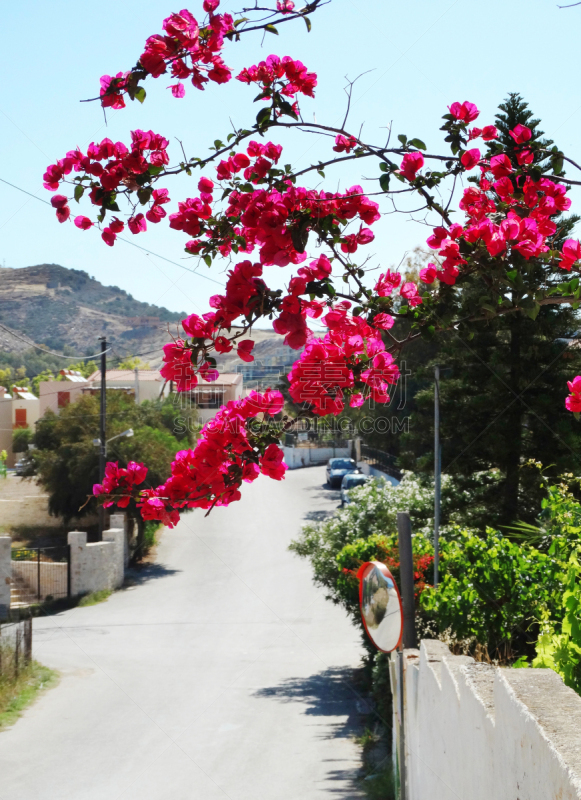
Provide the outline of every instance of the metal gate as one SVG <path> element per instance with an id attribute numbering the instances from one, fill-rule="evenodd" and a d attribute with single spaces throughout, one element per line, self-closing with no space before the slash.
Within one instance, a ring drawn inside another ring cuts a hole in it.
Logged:
<path id="1" fill-rule="evenodd" d="M 21 607 L 67 597 L 70 595 L 70 545 L 52 547 L 17 549 L 12 549 L 11 588 L 11 607 Z"/>

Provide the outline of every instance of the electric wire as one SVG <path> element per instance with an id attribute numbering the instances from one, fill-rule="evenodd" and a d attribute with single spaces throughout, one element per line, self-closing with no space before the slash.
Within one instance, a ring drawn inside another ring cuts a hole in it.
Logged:
<path id="1" fill-rule="evenodd" d="M 197 269 L 191 269 L 182 264 L 176 262 L 158 254 L 147 248 L 141 246 L 132 241 L 118 235 L 117 236 L 118 240 L 135 247 L 158 258 L 193 274 L 223 287 L 224 284 L 206 275 L 197 271 Z M 50 202 L 19 187 L 9 182 L 4 179 L 0 178 L 0 182 L 10 186 L 15 189 L 39 201 L 52 207 Z"/>

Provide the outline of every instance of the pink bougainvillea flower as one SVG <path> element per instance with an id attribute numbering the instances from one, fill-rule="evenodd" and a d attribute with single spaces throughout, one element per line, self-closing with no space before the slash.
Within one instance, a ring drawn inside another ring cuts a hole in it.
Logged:
<path id="1" fill-rule="evenodd" d="M 89 218 L 85 216 L 80 215 L 74 218 L 74 223 L 79 229 L 83 230 L 87 230 L 93 226 L 93 222 Z"/>
<path id="2" fill-rule="evenodd" d="M 295 3 L 291 0 L 277 0 L 277 10 L 282 13 L 291 13 L 295 7 Z"/>
<path id="3" fill-rule="evenodd" d="M 393 326 L 395 321 L 393 317 L 387 313 L 383 312 L 376 315 L 371 323 L 374 327 L 379 328 L 385 330 L 391 329 Z"/>
<path id="4" fill-rule="evenodd" d="M 113 246 L 116 239 L 117 238 L 115 232 L 112 231 L 110 227 L 106 227 L 102 232 L 101 237 L 105 243 L 109 246 Z"/>
<path id="5" fill-rule="evenodd" d="M 576 413 L 581 412 L 581 376 L 576 376 L 573 380 L 567 383 L 570 392 L 570 396 L 566 398 L 565 405 L 568 410 Z"/>
<path id="6" fill-rule="evenodd" d="M 419 295 L 417 289 L 417 285 L 412 282 L 406 282 L 402 287 L 400 291 L 400 295 L 406 299 L 411 307 L 414 307 L 422 303 L 422 299 Z"/>
<path id="7" fill-rule="evenodd" d="M 497 128 L 493 125 L 487 125 L 482 130 L 482 139 L 485 141 L 490 141 L 494 140 L 498 137 L 498 133 Z"/>
<path id="8" fill-rule="evenodd" d="M 264 454 L 260 459 L 260 471 L 264 474 L 276 480 L 281 480 L 285 477 L 285 473 L 288 467 L 284 462 L 284 452 L 274 442 L 267 447 Z"/>
<path id="9" fill-rule="evenodd" d="M 509 131 L 509 134 L 513 139 L 516 144 L 521 144 L 525 143 L 530 140 L 532 136 L 532 132 L 530 128 L 519 123 L 515 127 L 513 130 Z"/>
<path id="10" fill-rule="evenodd" d="M 432 284 L 435 280 L 437 276 L 437 269 L 434 263 L 429 263 L 427 267 L 420 270 L 420 279 L 423 283 L 428 284 Z"/>
<path id="11" fill-rule="evenodd" d="M 147 224 L 144 215 L 140 213 L 128 219 L 128 226 L 130 230 L 133 234 L 137 234 L 143 232 L 147 230 Z"/>
<path id="12" fill-rule="evenodd" d="M 178 98 L 183 98 L 185 95 L 185 87 L 183 83 L 179 82 L 177 84 L 173 84 L 167 87 L 171 89 L 173 97 Z"/>
<path id="13" fill-rule="evenodd" d="M 400 286 L 402 278 L 401 274 L 398 272 L 392 272 L 388 269 L 385 274 L 381 274 L 375 286 L 376 293 L 380 296 L 390 296 L 394 290 Z"/>
<path id="14" fill-rule="evenodd" d="M 498 155 L 493 156 L 490 161 L 490 169 L 496 179 L 504 177 L 509 175 L 513 172 L 513 168 L 509 158 L 506 154 L 503 153 Z"/>
<path id="15" fill-rule="evenodd" d="M 251 352 L 255 344 L 253 340 L 243 340 L 238 343 L 237 349 L 237 353 L 238 357 L 244 361 L 249 363 L 254 361 L 254 357 Z"/>
<path id="16" fill-rule="evenodd" d="M 574 263 L 580 259 L 581 259 L 581 244 L 578 240 L 568 239 L 563 243 L 562 250 L 562 257 L 559 266 L 564 269 L 570 271 Z"/>
<path id="17" fill-rule="evenodd" d="M 461 104 L 456 102 L 449 106 L 449 110 L 453 117 L 463 122 L 468 123 L 476 119 L 480 113 L 475 104 L 466 101 Z"/>
<path id="18" fill-rule="evenodd" d="M 471 170 L 477 165 L 479 161 L 481 156 L 479 148 L 473 148 L 463 153 L 460 160 L 463 165 L 467 170 Z"/>
<path id="19" fill-rule="evenodd" d="M 417 172 L 424 166 L 424 158 L 422 154 L 418 152 L 413 152 L 411 153 L 406 153 L 403 158 L 400 168 L 399 173 L 408 180 L 412 181 L 415 180 Z"/>

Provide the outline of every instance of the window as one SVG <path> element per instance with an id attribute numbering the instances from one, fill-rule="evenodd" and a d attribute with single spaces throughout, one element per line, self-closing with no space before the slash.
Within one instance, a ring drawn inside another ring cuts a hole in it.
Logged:
<path id="1" fill-rule="evenodd" d="M 27 414 L 26 409 L 22 409 L 16 408 L 15 411 L 15 421 L 14 428 L 27 428 Z"/>
<path id="2" fill-rule="evenodd" d="M 58 408 L 63 408 L 67 406 L 70 402 L 70 391 L 58 391 Z"/>
<path id="3" fill-rule="evenodd" d="M 197 392 L 194 396 L 197 406 L 202 409 L 217 409 L 224 403 L 224 393 L 220 390 L 206 390 Z"/>

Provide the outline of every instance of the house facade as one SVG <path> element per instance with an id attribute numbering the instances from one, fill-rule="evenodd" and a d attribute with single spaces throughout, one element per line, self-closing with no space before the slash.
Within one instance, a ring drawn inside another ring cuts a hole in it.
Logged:
<path id="1" fill-rule="evenodd" d="M 40 405 L 39 398 L 35 397 L 28 389 L 14 386 L 10 394 L 4 387 L 0 387 L 0 451 L 5 450 L 8 456 L 7 463 L 8 468 L 14 466 L 19 454 L 14 453 L 12 447 L 13 431 L 18 428 L 30 428 L 34 430 L 35 424 L 40 416 Z"/>

